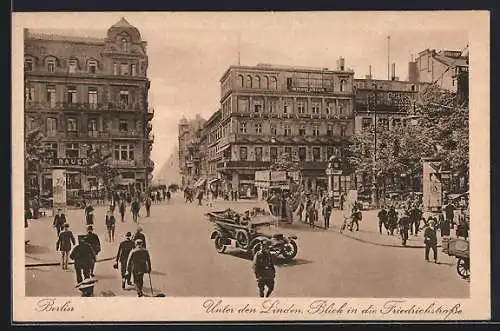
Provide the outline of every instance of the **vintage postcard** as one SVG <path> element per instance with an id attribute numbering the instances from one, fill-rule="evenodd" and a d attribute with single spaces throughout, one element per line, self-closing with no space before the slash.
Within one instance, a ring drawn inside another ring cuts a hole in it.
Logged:
<path id="1" fill-rule="evenodd" d="M 12 127 L 13 175 L 13 318 L 15 322 L 180 321 L 453 320 L 485 320 L 490 318 L 489 47 L 489 12 L 476 11 L 397 12 L 173 12 L 13 13 Z"/>

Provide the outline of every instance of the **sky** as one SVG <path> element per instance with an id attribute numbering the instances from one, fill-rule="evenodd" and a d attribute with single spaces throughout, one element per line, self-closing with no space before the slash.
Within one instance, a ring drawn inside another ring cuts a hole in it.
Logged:
<path id="1" fill-rule="evenodd" d="M 210 13 L 110 12 L 105 13 L 22 13 L 22 23 L 16 25 L 16 15 L 13 21 L 16 28 L 30 28 L 67 35 L 83 35 L 95 37 L 104 37 L 108 28 L 123 17 L 139 29 L 143 40 L 148 42 L 147 50 L 149 58 L 148 76 L 151 82 L 148 104 L 155 109 L 153 128 L 155 140 L 151 156 L 156 165 L 154 175 L 169 158 L 177 142 L 177 124 L 181 117 L 193 118 L 198 114 L 207 119 L 219 107 L 220 87 L 219 79 L 228 67 L 238 63 L 238 50 L 241 65 L 255 65 L 259 63 L 306 66 L 335 69 L 338 57 L 345 58 L 346 67 L 354 69 L 356 78 L 364 78 L 371 64 L 374 79 L 387 79 L 388 47 L 387 38 L 390 34 L 390 62 L 396 63 L 396 76 L 405 81 L 408 76 L 408 63 L 413 55 L 427 48 L 436 49 L 463 50 L 469 42 L 467 19 L 459 12 L 308 12 Z"/>

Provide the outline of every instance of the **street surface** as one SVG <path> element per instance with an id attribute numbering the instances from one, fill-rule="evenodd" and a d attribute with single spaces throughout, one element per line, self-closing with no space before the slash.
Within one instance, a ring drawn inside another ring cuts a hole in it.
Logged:
<path id="1" fill-rule="evenodd" d="M 331 229 L 327 231 L 318 228 L 312 229 L 297 221 L 291 225 L 281 225 L 285 234 L 294 232 L 298 237 L 299 251 L 295 262 L 277 267 L 276 287 L 273 296 L 298 297 L 469 297 L 469 283 L 459 277 L 456 271 L 456 259 L 443 254 L 440 248 L 438 254 L 439 264 L 424 262 L 424 248 L 398 248 L 399 238 L 379 234 L 375 211 L 365 211 L 360 225 L 361 231 L 343 235 L 339 233 L 340 217 L 335 213 Z M 204 215 L 211 207 L 183 203 L 182 194 L 174 194 L 171 202 L 153 205 L 150 219 L 144 217 L 145 209 L 141 209 L 140 225 L 143 227 L 152 261 L 152 284 L 156 294 L 161 292 L 170 297 L 181 296 L 256 297 L 258 292 L 250 260 L 238 252 L 220 254 L 216 252 L 210 236 L 213 225 Z M 26 296 L 79 296 L 79 291 L 74 288 L 76 280 L 72 265 L 67 272 L 56 266 L 26 267 Z M 59 262 L 59 254 L 55 250 L 56 232 L 51 228 L 52 217 L 31 221 L 26 235 L 31 242 L 26 249 L 26 264 Z M 97 262 L 95 296 L 136 296 L 135 289 L 122 290 L 119 272 L 113 268 L 113 261 Z M 136 227 L 128 209 L 125 223 L 121 223 L 118 217 L 114 244 L 105 242 L 104 207 L 97 207 L 95 227 L 104 248 L 99 258 L 107 258 L 115 256 L 117 248 L 127 231 L 134 232 Z M 85 232 L 83 210 L 69 210 L 67 217 L 75 236 Z M 217 209 L 222 209 L 245 202 L 216 201 Z M 145 294 L 151 295 L 149 280 L 145 275 Z M 411 238 L 411 242 L 422 242 L 421 238 Z"/>

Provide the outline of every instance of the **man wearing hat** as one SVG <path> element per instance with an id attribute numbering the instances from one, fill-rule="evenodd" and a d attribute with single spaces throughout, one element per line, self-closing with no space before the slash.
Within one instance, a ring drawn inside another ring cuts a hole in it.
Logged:
<path id="1" fill-rule="evenodd" d="M 132 237 L 131 232 L 127 232 L 124 240 L 120 243 L 114 266 L 116 270 L 118 267 L 118 263 L 120 263 L 120 268 L 122 280 L 122 289 L 125 289 L 125 284 L 132 285 L 130 279 L 130 275 L 127 275 L 127 261 L 131 251 L 134 249 L 135 245 L 131 238 Z"/>
<path id="2" fill-rule="evenodd" d="M 87 242 L 86 243 L 87 237 L 86 235 L 78 235 L 78 244 L 74 248 L 69 257 L 74 261 L 75 270 L 77 279 L 77 284 L 79 284 L 85 279 L 90 278 L 91 272 L 91 267 L 95 262 L 95 253 Z M 84 276 L 82 278 L 82 271 Z"/>
<path id="3" fill-rule="evenodd" d="M 133 276 L 133 281 L 136 286 L 138 297 L 143 297 L 143 278 L 145 273 L 151 273 L 151 262 L 149 253 L 144 246 L 144 242 L 140 239 L 136 239 L 134 243 L 135 243 L 135 248 L 131 250 L 130 254 L 127 261 L 127 277 Z"/>
<path id="4" fill-rule="evenodd" d="M 62 209 L 60 208 L 58 208 L 57 213 L 54 217 L 53 225 L 55 229 L 56 227 L 58 237 L 63 228 L 66 223 L 66 218 L 64 213 L 62 213 Z"/>
<path id="5" fill-rule="evenodd" d="M 435 263 L 437 263 L 437 241 L 436 226 L 436 222 L 434 219 L 430 219 L 429 222 L 429 227 L 426 228 L 424 232 L 425 252 L 425 260 L 429 262 L 429 252 L 431 248 L 433 251 L 433 255 Z"/>
<path id="6" fill-rule="evenodd" d="M 259 297 L 269 297 L 272 292 L 273 292 L 275 284 L 275 269 L 274 265 L 273 258 L 269 250 L 269 241 L 265 240 L 261 242 L 261 248 L 255 255 L 253 261 L 253 270 L 256 277 L 259 290 Z M 267 293 L 264 295 L 265 286 L 267 289 Z"/>
<path id="7" fill-rule="evenodd" d="M 134 242 L 139 239 L 142 240 L 144 249 L 145 248 L 147 248 L 145 235 L 143 233 L 143 228 L 139 226 L 140 227 L 137 227 L 136 231 L 132 239 Z"/>
<path id="8" fill-rule="evenodd" d="M 65 223 L 56 243 L 56 250 L 61 251 L 62 255 L 62 259 L 61 264 L 63 270 L 68 270 L 68 255 L 71 250 L 72 246 L 76 244 L 76 242 L 73 233 L 69 229 L 69 224 Z"/>
<path id="9" fill-rule="evenodd" d="M 101 249 L 100 241 L 97 235 L 93 231 L 93 226 L 88 224 L 87 229 L 86 242 L 88 243 L 94 252 L 96 259 L 98 255 L 100 253 Z M 91 265 L 91 276 L 94 276 L 95 262 L 95 258 L 93 262 Z"/>

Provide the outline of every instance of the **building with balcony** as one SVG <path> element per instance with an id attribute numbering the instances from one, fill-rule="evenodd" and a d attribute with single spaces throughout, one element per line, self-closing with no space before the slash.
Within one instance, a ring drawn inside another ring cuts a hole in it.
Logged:
<path id="1" fill-rule="evenodd" d="M 180 121 L 178 125 L 179 163 L 179 167 L 181 178 L 181 186 L 192 185 L 200 178 L 202 170 L 202 155 L 200 150 L 203 127 L 205 120 L 198 113 L 195 118 L 191 120 L 187 120 L 184 116 Z"/>
<path id="2" fill-rule="evenodd" d="M 86 190 L 93 186 L 97 186 L 97 180 L 88 169 L 88 151 L 90 147 L 99 145 L 103 149 L 111 151 L 110 165 L 118 170 L 119 176 L 113 180 L 116 185 L 134 186 L 141 190 L 147 188 L 154 165 L 150 159 L 150 153 L 153 141 L 151 121 L 155 112 L 148 107 L 148 94 L 150 82 L 147 76 L 148 61 L 146 41 L 142 40 L 139 30 L 123 18 L 118 22 L 109 28 L 104 38 L 74 37 L 40 33 L 26 29 L 24 47 L 25 95 L 25 130 L 39 129 L 43 132 L 45 144 L 53 151 L 52 156 L 54 165 L 67 165 L 67 186 L 70 194 L 76 194 L 80 190 Z M 48 166 L 41 175 L 42 192 L 52 191 L 51 170 Z M 38 179 L 32 178 L 33 186 Z M 33 177 L 35 173 L 28 173 Z"/>
<path id="3" fill-rule="evenodd" d="M 287 153 L 299 159 L 305 187 L 312 190 L 320 187 L 327 189 L 327 178 L 325 172 L 328 159 L 332 156 L 342 156 L 354 130 L 354 72 L 345 68 L 344 59 L 340 58 L 336 69 L 283 66 L 260 64 L 253 66 L 230 66 L 221 77 L 220 120 L 210 159 L 217 162 L 215 167 L 222 177 L 226 190 L 239 190 L 241 194 L 245 194 L 249 188 L 253 190 L 256 170 L 268 169 L 277 159 L 280 154 Z M 350 186 L 349 180 L 345 180 L 343 186 L 346 190 Z"/>

